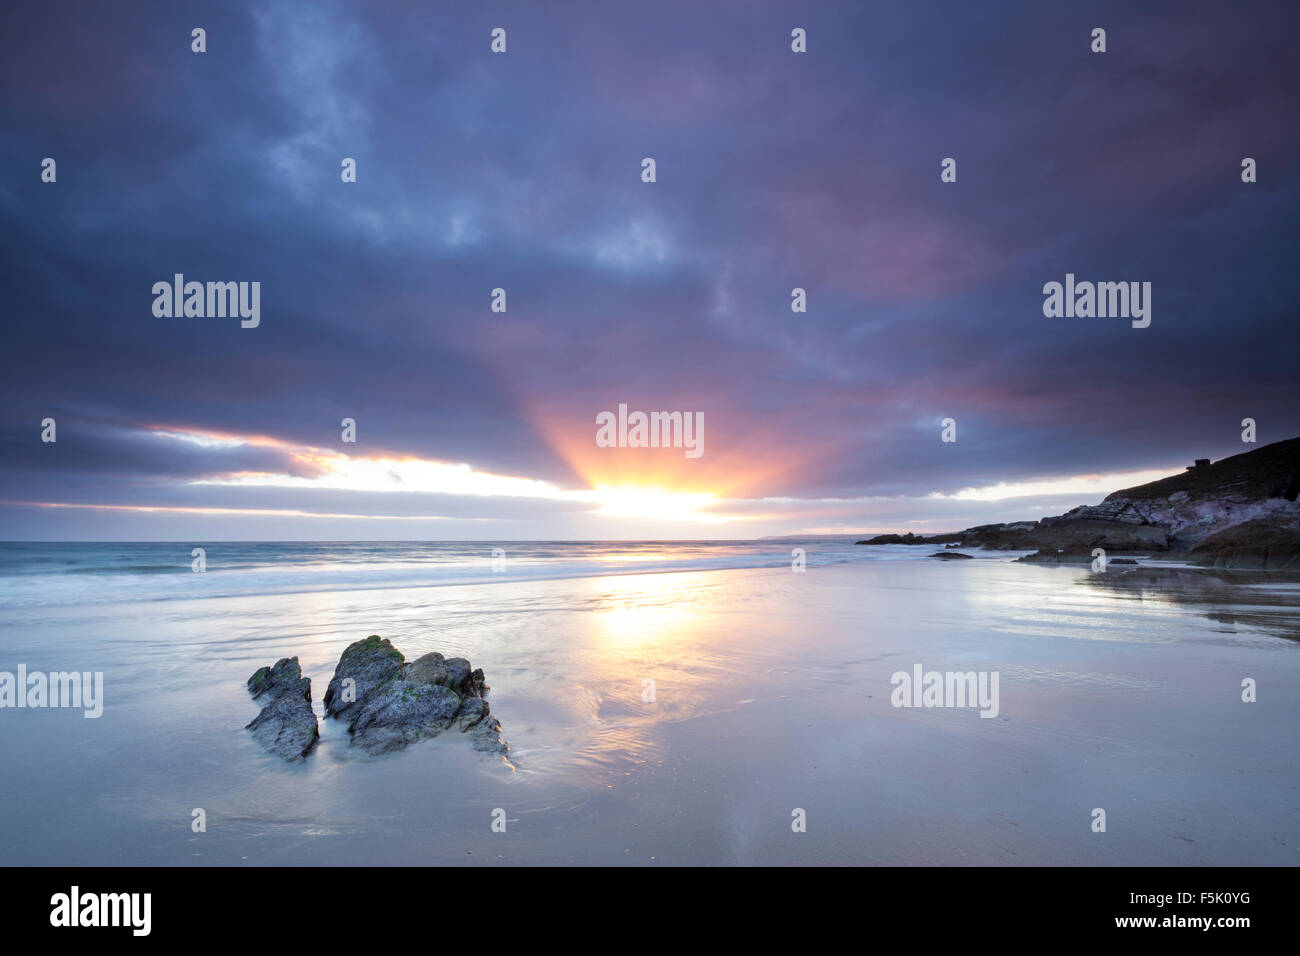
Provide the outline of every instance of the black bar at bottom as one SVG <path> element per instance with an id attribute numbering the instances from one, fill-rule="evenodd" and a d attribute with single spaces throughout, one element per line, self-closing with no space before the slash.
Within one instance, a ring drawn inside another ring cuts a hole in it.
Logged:
<path id="1" fill-rule="evenodd" d="M 505 932 L 525 946 L 532 932 L 553 939 L 561 927 L 601 948 L 626 936 L 647 941 L 700 926 L 734 941 L 771 932 L 824 933 L 838 923 L 865 942 L 880 931 L 911 927 L 927 942 L 1097 938 L 1184 941 L 1195 936 L 1229 943 L 1245 933 L 1284 931 L 1289 921 L 1282 908 L 1293 898 L 1294 868 L 1119 868 L 663 869 L 450 868 L 329 868 L 40 868 L 7 870 L 0 912 L 7 938 L 75 936 L 81 944 L 108 940 L 261 944 L 298 937 L 304 945 L 394 941 L 447 920 L 433 938 L 470 945 Z"/>

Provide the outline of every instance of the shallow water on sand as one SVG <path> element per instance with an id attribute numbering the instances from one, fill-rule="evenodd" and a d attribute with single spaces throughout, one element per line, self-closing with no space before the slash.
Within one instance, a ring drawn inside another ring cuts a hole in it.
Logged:
<path id="1" fill-rule="evenodd" d="M 737 567 L 626 574 L 504 575 L 435 586 L 371 576 L 364 588 L 228 588 L 189 598 L 178 584 L 160 600 L 113 600 L 95 573 L 82 601 L 60 581 L 54 601 L 32 580 L 0 579 L 0 669 L 104 671 L 106 707 L 97 721 L 68 710 L 0 710 L 0 861 L 9 864 L 815 864 L 1300 864 L 1300 590 L 1273 577 L 1243 582 L 1171 569 L 1128 580 L 1079 568 L 1017 565 L 1002 554 L 950 562 L 928 561 L 917 551 L 828 547 L 824 563 L 810 547 L 808 572 L 792 574 L 785 546 L 738 552 Z M 345 728 L 323 720 L 321 743 L 305 763 L 289 766 L 261 752 L 242 728 L 258 712 L 243 686 L 256 667 L 296 654 L 319 702 L 342 648 L 373 632 L 389 638 L 411 659 L 432 650 L 466 657 L 486 671 L 492 705 L 512 749 L 508 760 L 476 753 L 454 732 L 380 759 L 350 751 Z M 927 670 L 999 672 L 1001 697 L 995 719 L 970 708 L 895 708 L 890 676 L 919 664 Z M 1241 681 L 1258 681 L 1258 702 L 1242 703 Z M 1107 831 L 1092 833 L 1093 808 L 1106 809 Z M 191 832 L 193 809 L 206 811 L 207 832 Z M 806 833 L 791 830 L 796 808 L 806 814 Z M 645 572 L 635 548 L 620 564 Z M 504 834 L 491 829 L 498 807 L 508 821 Z"/>

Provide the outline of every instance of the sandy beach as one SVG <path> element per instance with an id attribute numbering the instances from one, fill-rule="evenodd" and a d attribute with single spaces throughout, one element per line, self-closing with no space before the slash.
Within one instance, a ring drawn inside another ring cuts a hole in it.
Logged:
<path id="1" fill-rule="evenodd" d="M 40 585 L 5 576 L 0 604 L 0 658 L 35 668 L 103 671 L 104 716 L 91 721 L 74 711 L 10 711 L 0 749 L 7 780 L 0 806 L 0 860 L 7 864 L 1043 864 L 1294 864 L 1300 861 L 1300 774 L 1294 760 L 1300 716 L 1300 586 L 1277 576 L 1225 582 L 1222 573 L 1143 567 L 1138 577 L 1012 563 L 1004 552 L 953 562 L 931 561 L 906 548 L 863 549 L 810 546 L 807 572 L 793 574 L 777 546 L 718 549 L 717 563 L 769 566 L 488 580 L 481 583 L 254 592 L 114 603 L 110 575 L 87 574 L 77 596 L 35 601 Z M 467 657 L 487 672 L 492 706 L 511 748 L 507 759 L 473 752 L 451 733 L 381 758 L 357 753 L 340 723 L 326 719 L 311 759 L 291 766 L 260 750 L 243 727 L 258 712 L 243 686 L 255 668 L 295 654 L 313 685 L 316 710 L 342 648 L 371 632 L 388 638 L 411 659 L 433 650 Z M 901 708 L 891 705 L 891 675 L 920 665 L 927 670 L 999 673 L 999 714 L 987 720 L 974 708 Z M 620 564 L 698 562 L 705 548 L 670 545 L 624 549 Z M 1241 680 L 1258 681 L 1258 702 L 1242 703 Z M 1107 832 L 1091 832 L 1093 808 L 1106 809 Z M 204 809 L 207 832 L 191 832 L 193 809 Z M 806 832 L 792 831 L 794 811 L 804 810 Z M 507 821 L 504 834 L 490 827 L 499 808 Z"/>

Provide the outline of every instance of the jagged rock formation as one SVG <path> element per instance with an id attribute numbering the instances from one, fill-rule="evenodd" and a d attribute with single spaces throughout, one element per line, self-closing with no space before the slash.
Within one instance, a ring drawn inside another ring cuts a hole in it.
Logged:
<path id="1" fill-rule="evenodd" d="M 318 725 L 311 704 L 310 679 L 302 677 L 298 658 L 282 658 L 274 666 L 260 668 L 247 680 L 247 687 L 254 700 L 264 703 L 262 711 L 246 727 L 266 750 L 290 761 L 301 760 L 313 749 L 319 737 Z"/>
<path id="2" fill-rule="evenodd" d="M 342 654 L 324 698 L 327 715 L 347 720 L 352 743 L 375 755 L 399 750 L 418 740 L 432 737 L 452 728 L 468 734 L 475 750 L 505 754 L 509 748 L 500 735 L 501 725 L 491 712 L 485 696 L 488 690 L 482 670 L 472 669 L 469 661 L 462 658 L 446 658 L 436 651 L 409 663 L 389 641 L 374 635 L 350 645 Z"/>
<path id="3" fill-rule="evenodd" d="M 364 640 L 353 643 L 342 654 L 324 697 L 325 712 L 327 716 L 351 721 L 373 691 L 395 676 L 404 664 L 404 655 L 387 641 L 373 635 Z M 345 685 L 345 681 L 351 681 L 351 685 Z"/>
<path id="4" fill-rule="evenodd" d="M 1180 474 L 1108 495 L 1099 505 L 1078 507 L 1063 515 L 1030 521 L 978 526 L 953 535 L 923 536 L 882 535 L 859 544 L 959 542 L 961 547 L 981 547 L 992 550 L 1037 550 L 1029 560 L 1051 563 L 1091 560 L 1091 550 L 1099 546 L 1109 553 L 1160 553 L 1195 563 L 1228 568 L 1300 569 L 1300 437 L 1210 463 L 1203 458 Z"/>

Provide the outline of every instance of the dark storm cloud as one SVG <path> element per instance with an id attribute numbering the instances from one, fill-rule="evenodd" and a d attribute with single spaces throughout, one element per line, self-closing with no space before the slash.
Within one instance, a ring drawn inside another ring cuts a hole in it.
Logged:
<path id="1" fill-rule="evenodd" d="M 812 498 L 912 494 L 1041 476 L 1152 467 L 1232 452 L 1240 418 L 1256 417 L 1264 442 L 1300 433 L 1294 220 L 1300 208 L 1293 110 L 1300 73 L 1290 49 L 1299 19 L 1292 4 L 992 5 L 913 3 L 881 4 L 94 4 L 7 5 L 0 15 L 0 279 L 5 290 L 5 499 L 23 501 L 53 466 L 33 440 L 45 415 L 60 418 L 60 481 L 80 481 L 116 502 L 169 500 L 167 478 L 292 465 L 272 449 L 219 452 L 152 447 L 134 431 L 150 424 L 272 437 L 336 449 L 340 418 L 357 418 L 363 454 L 407 454 L 573 484 L 579 479 L 538 429 L 539 417 L 588 432 L 596 412 L 617 405 L 704 410 L 711 453 L 790 461 L 748 493 Z M 1154 284 L 1153 326 L 1137 331 L 1121 320 L 1044 318 L 1041 286 L 1071 271 L 1086 279 L 1145 280 Z M 150 286 L 178 271 L 195 280 L 261 280 L 263 325 L 246 331 L 229 319 L 154 319 Z M 807 27 L 810 53 L 789 53 L 789 29 Z M 958 445 L 940 445 L 938 420 L 958 419 Z M 488 32 L 508 28 L 509 53 L 488 54 Z M 1259 159 L 1260 183 L 1239 182 L 1241 157 Z M 58 159 L 58 185 L 39 183 L 40 158 Z M 1109 53 L 1088 52 L 1091 27 L 1108 29 Z M 958 184 L 939 183 L 939 160 L 958 158 Z M 358 159 L 358 183 L 339 183 L 341 157 Z M 791 287 L 808 289 L 809 313 L 790 313 Z M 189 52 L 189 30 L 206 27 L 209 53 Z M 488 312 L 489 291 L 507 288 L 509 312 Z M 657 158 L 658 183 L 639 182 L 641 157 Z"/>
<path id="2" fill-rule="evenodd" d="M 3 452 L 0 473 L 36 475 L 41 482 L 52 476 L 86 474 L 135 481 L 160 478 L 195 480 L 251 471 L 287 474 L 312 478 L 320 469 L 280 448 L 251 445 L 224 447 L 205 446 L 146 430 L 122 428 L 97 421 L 58 416 L 56 442 L 48 445 L 39 440 L 40 428 L 10 426 L 0 430 L 0 448 Z"/>

